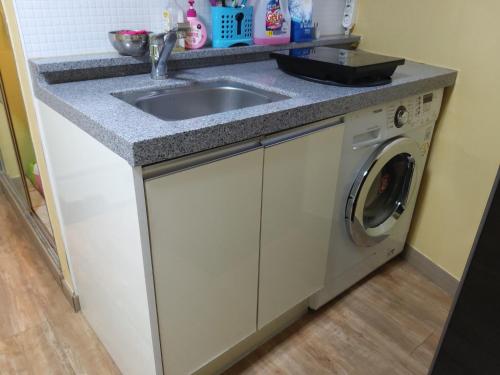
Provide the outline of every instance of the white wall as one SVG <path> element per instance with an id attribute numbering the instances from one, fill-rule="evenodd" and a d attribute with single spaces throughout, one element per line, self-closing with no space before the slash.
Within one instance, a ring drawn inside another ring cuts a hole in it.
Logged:
<path id="1" fill-rule="evenodd" d="M 159 32 L 162 28 L 162 10 L 168 0 L 14 0 L 17 10 L 19 22 L 28 58 L 103 52 L 109 52 L 113 50 L 107 38 L 107 31 L 127 28 L 132 29 L 146 29 Z M 315 18 L 320 24 L 322 35 L 337 34 L 341 32 L 341 23 L 344 0 L 315 0 Z M 210 25 L 210 9 L 208 0 L 197 0 L 195 6 L 199 14 L 206 23 Z M 181 5 L 187 9 L 187 0 L 176 0 Z M 250 4 L 257 0 L 249 0 Z"/>
<path id="2" fill-rule="evenodd" d="M 314 15 L 314 21 L 319 22 L 321 35 L 343 34 L 344 30 L 342 26 L 343 13 L 345 5 L 345 0 L 314 0 L 314 7 L 313 11 Z"/>

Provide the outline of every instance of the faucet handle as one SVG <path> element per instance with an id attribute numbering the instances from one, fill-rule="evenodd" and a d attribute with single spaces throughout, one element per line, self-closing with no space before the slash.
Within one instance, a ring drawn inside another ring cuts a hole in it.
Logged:
<path id="1" fill-rule="evenodd" d="M 165 44 L 166 33 L 158 33 L 156 34 L 150 34 L 149 41 L 150 47 L 149 45 L 151 59 L 155 62 L 159 61 L 161 54 Z"/>
<path id="2" fill-rule="evenodd" d="M 157 33 L 155 34 L 150 34 L 149 38 L 150 42 L 150 44 L 155 43 L 160 43 L 164 42 L 165 38 L 167 34 L 165 33 Z"/>
<path id="3" fill-rule="evenodd" d="M 189 22 L 180 22 L 176 24 L 178 25 L 177 26 L 174 30 L 177 32 L 186 32 L 190 30 L 191 28 L 191 26 Z"/>

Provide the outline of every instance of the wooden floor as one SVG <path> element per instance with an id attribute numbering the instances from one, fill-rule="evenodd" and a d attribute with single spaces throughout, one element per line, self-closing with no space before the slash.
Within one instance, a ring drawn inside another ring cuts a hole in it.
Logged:
<path id="1" fill-rule="evenodd" d="M 426 374 L 451 302 L 449 296 L 402 261 L 396 260 L 334 302 L 297 323 L 233 367 L 225 374 L 318 374 L 371 374 Z M 0 190 L 0 374 L 119 374 L 118 370 L 104 348 L 81 315 L 73 312 L 28 235 L 24 232 L 20 222 Z"/>
<path id="2" fill-rule="evenodd" d="M 451 298 L 443 291 L 402 260 L 396 259 L 331 303 L 292 326 L 230 369 L 225 375 L 234 374 L 274 374 L 343 374 L 354 375 L 427 374 L 436 347 L 451 304 Z"/>

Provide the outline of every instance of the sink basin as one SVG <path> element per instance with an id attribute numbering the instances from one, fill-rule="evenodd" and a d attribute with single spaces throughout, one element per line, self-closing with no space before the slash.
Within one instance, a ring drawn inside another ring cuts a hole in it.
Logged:
<path id="1" fill-rule="evenodd" d="M 219 80 L 210 82 L 198 82 L 185 87 L 156 90 L 145 90 L 132 93 L 116 94 L 116 97 L 152 115 L 164 120 L 182 120 L 260 105 L 287 99 L 290 97 L 229 80 Z"/>

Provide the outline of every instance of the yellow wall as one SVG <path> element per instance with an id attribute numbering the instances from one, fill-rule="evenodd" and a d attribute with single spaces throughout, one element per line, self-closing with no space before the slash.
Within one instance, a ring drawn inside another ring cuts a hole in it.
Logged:
<path id="1" fill-rule="evenodd" d="M 20 176 L 17 158 L 11 137 L 10 125 L 8 119 L 6 111 L 7 111 L 6 104 L 4 103 L 3 108 L 0 108 L 0 150 L 4 164 L 6 174 L 11 178 L 15 178 Z M 7 55 L 8 43 L 6 28 L 3 18 L 0 13 L 0 73 L 3 69 L 1 68 L 7 64 L 9 60 Z M 4 89 L 6 91 L 5 86 Z"/>
<path id="2" fill-rule="evenodd" d="M 14 129 L 24 171 L 27 173 L 30 163 L 35 161 L 35 155 L 31 139 L 27 117 L 22 96 L 14 58 L 4 18 L 0 16 L 0 71 L 2 75 L 7 102 L 9 107 L 9 111 Z"/>
<path id="3" fill-rule="evenodd" d="M 9 178 L 16 178 L 20 176 L 20 172 L 14 146 L 12 142 L 9 123 L 5 107 L 4 105 L 0 104 L 0 155 L 2 159 L 5 173 Z"/>
<path id="4" fill-rule="evenodd" d="M 500 37 L 498 25 L 498 17 L 500 13 L 500 0 L 473 1 L 461 0 L 360 0 L 358 18 L 355 33 L 362 36 L 361 48 L 370 51 L 405 57 L 416 61 L 453 68 L 459 71 L 459 78 L 452 92 L 448 92 L 449 98 L 438 124 L 416 216 L 409 239 L 412 246 L 457 278 L 461 276 L 483 213 L 490 190 L 500 162 L 500 119 L 498 112 L 500 105 Z"/>

